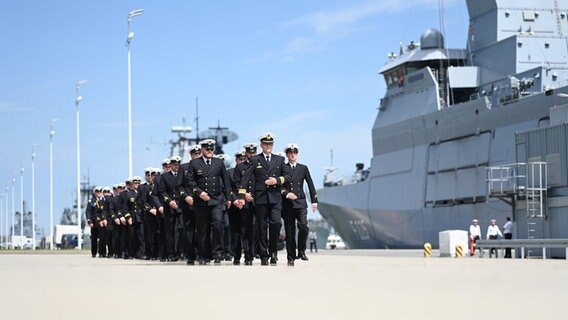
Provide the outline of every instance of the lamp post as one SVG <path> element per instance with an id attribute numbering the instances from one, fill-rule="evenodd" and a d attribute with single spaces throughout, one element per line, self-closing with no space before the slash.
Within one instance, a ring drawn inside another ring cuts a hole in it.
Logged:
<path id="1" fill-rule="evenodd" d="M 23 202 L 24 204 L 23 195 L 23 175 L 24 171 L 23 162 L 22 160 L 22 165 L 20 171 L 20 242 L 20 249 L 22 250 L 24 249 L 23 242 L 23 238 L 24 218 L 23 220 L 24 214 L 24 207 Z"/>
<path id="2" fill-rule="evenodd" d="M 50 250 L 54 250 L 53 243 L 53 138 L 55 133 L 54 128 L 54 124 L 59 120 L 56 118 L 51 120 L 50 133 L 50 180 L 50 229 L 49 233 L 50 245 Z"/>
<path id="3" fill-rule="evenodd" d="M 82 98 L 79 94 L 80 86 L 87 83 L 87 80 L 82 80 L 77 82 L 76 87 L 76 98 L 75 102 L 76 106 L 76 129 L 77 135 L 76 139 L 77 155 L 77 213 L 78 239 L 78 247 L 80 251 L 82 247 L 81 213 L 81 193 L 80 170 L 80 128 L 79 105 Z"/>
<path id="4" fill-rule="evenodd" d="M 8 229 L 9 231 L 8 224 L 8 217 L 9 213 L 8 200 L 8 194 L 9 190 L 8 186 L 6 186 L 5 191 L 6 196 L 5 207 L 5 225 L 4 223 L 5 231 L 5 248 L 8 249 L 8 233 L 9 235 Z"/>
<path id="5" fill-rule="evenodd" d="M 4 204 L 4 193 L 0 193 L 0 234 L 4 232 L 3 224 L 4 222 L 3 218 Z M 0 244 L 2 244 L 2 240 L 0 235 Z"/>
<path id="6" fill-rule="evenodd" d="M 36 213 L 35 208 L 35 157 L 36 155 L 35 150 L 35 146 L 38 144 L 33 144 L 32 147 L 32 164 L 31 168 L 32 182 L 32 250 L 34 250 L 35 252 L 36 246 L 36 238 L 35 225 L 36 227 L 35 220 Z"/>
<path id="7" fill-rule="evenodd" d="M 11 228 L 11 246 L 13 250 L 14 248 L 14 242 L 13 242 L 15 218 L 15 177 L 13 177 L 12 180 L 12 216 L 11 223 L 12 221 Z"/>
<path id="8" fill-rule="evenodd" d="M 144 10 L 142 9 L 138 9 L 129 12 L 127 18 L 128 32 L 127 36 L 128 60 L 128 147 L 129 169 L 129 177 L 132 177 L 133 172 L 132 167 L 133 162 L 132 157 L 132 105 L 131 82 L 131 42 L 134 36 L 134 32 L 130 32 L 130 25 L 132 18 L 143 14 Z"/>

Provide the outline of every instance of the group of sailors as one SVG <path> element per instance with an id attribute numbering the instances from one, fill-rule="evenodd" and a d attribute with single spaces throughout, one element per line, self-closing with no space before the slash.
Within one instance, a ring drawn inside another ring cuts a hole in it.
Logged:
<path id="1" fill-rule="evenodd" d="M 317 195 L 308 167 L 297 162 L 299 146 L 293 143 L 286 145 L 283 156 L 272 153 L 275 140 L 274 134 L 268 132 L 259 137 L 261 152 L 257 154 L 257 143 L 246 143 L 235 155 L 236 167 L 227 170 L 222 157 L 214 156 L 215 140 L 205 139 L 190 149 L 191 161 L 181 164 L 182 157 L 176 156 L 162 160 L 162 170 L 146 167 L 144 183 L 139 175 L 111 187 L 96 187 L 86 209 L 87 221 L 91 229 L 91 252 L 93 257 L 106 257 L 168 261 L 186 260 L 188 265 L 213 263 L 218 264 L 225 260 L 232 260 L 234 265 L 239 265 L 243 256 L 245 265 L 252 265 L 255 257 L 260 259 L 261 265 L 277 265 L 278 243 L 283 219 L 285 230 L 287 264 L 293 267 L 295 259 L 308 260 L 305 252 L 309 229 L 307 221 L 307 196 L 304 190 L 304 181 L 308 186 L 312 211 L 317 211 Z M 298 239 L 296 242 L 296 224 L 298 229 Z"/>

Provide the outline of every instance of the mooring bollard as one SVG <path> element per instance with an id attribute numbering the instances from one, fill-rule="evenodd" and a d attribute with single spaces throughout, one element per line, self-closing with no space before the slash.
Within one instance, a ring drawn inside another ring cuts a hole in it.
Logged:
<path id="1" fill-rule="evenodd" d="M 456 245 L 455 248 L 455 256 L 456 258 L 461 257 L 465 256 L 464 255 L 463 248 L 461 245 Z"/>
<path id="2" fill-rule="evenodd" d="M 424 257 L 430 257 L 432 253 L 432 247 L 430 243 L 425 243 L 424 246 Z"/>

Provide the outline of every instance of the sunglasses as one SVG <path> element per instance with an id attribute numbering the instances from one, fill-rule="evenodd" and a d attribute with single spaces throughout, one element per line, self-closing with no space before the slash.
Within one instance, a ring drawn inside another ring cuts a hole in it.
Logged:
<path id="1" fill-rule="evenodd" d="M 207 151 L 212 151 L 215 149 L 212 147 L 205 147 L 204 149 Z"/>

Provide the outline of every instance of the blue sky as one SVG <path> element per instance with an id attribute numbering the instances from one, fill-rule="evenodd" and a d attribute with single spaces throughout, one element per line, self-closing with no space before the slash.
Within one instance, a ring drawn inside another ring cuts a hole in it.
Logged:
<path id="1" fill-rule="evenodd" d="M 57 118 L 54 141 L 54 215 L 56 224 L 64 207 L 71 207 L 75 198 L 76 172 L 75 83 L 83 78 L 90 81 L 81 88 L 81 174 L 89 176 L 92 184 L 109 185 L 122 181 L 128 176 L 126 15 L 130 10 L 143 8 L 146 13 L 133 19 L 132 30 L 136 35 L 132 44 L 133 147 L 134 175 L 142 175 L 143 167 L 160 166 L 160 160 L 169 155 L 169 145 L 163 144 L 175 136 L 169 131 L 173 125 L 181 125 L 184 114 L 189 126 L 195 127 L 195 98 L 199 97 L 200 131 L 220 123 L 240 135 L 238 140 L 225 146 L 225 151 L 231 155 L 245 143 L 256 142 L 261 133 L 270 131 L 276 134 L 275 150 L 280 150 L 289 142 L 300 144 L 299 161 L 309 165 L 317 187 L 321 186 L 325 167 L 330 165 L 330 150 L 334 149 L 334 165 L 339 168 L 339 175 L 351 175 L 356 162 L 371 163 L 371 130 L 385 86 L 377 72 L 386 61 L 388 52 L 397 52 L 400 42 L 418 41 L 422 32 L 431 27 L 440 28 L 438 0 L 383 0 L 207 1 L 22 1 L 0 1 L 0 37 L 2 44 L 0 59 L 0 140 L 3 153 L 0 169 L 0 191 L 11 190 L 11 178 L 16 177 L 16 207 L 19 208 L 19 168 L 24 165 L 24 200 L 31 205 L 31 146 L 36 143 L 36 223 L 47 230 L 49 223 L 49 135 L 51 119 Z M 465 1 L 444 1 L 444 25 L 447 47 L 464 48 L 468 21 Z"/>

